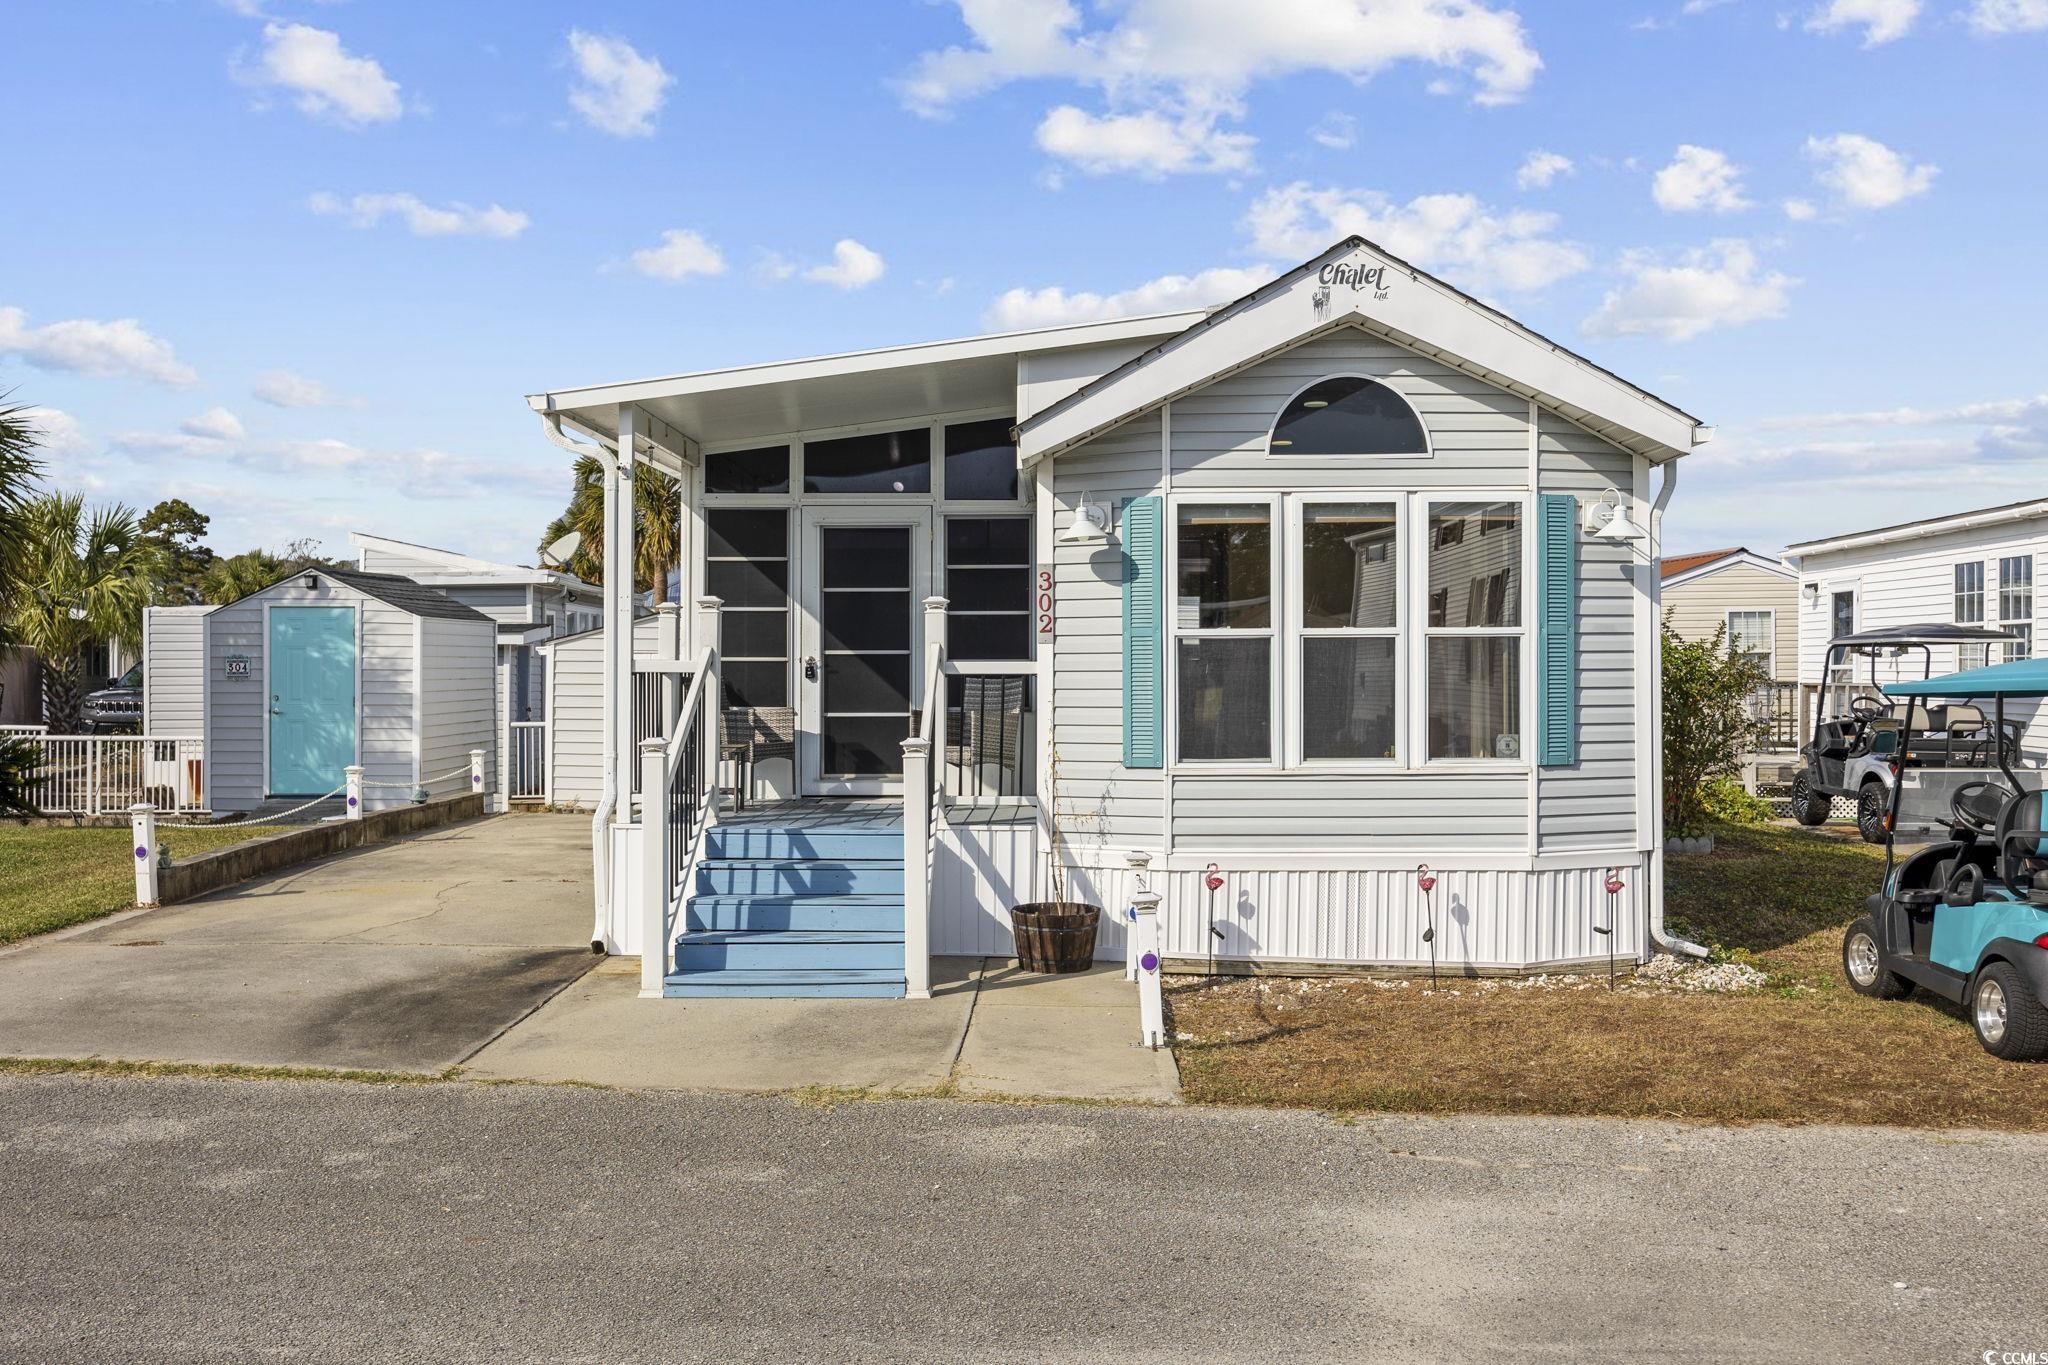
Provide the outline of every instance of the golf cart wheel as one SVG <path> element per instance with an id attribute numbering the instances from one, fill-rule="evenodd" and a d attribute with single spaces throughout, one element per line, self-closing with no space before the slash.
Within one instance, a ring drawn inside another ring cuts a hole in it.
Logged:
<path id="1" fill-rule="evenodd" d="M 1857 806 L 1857 825 L 1862 838 L 1869 844 L 1884 844 L 1886 836 L 1885 823 L 1890 798 L 1882 782 L 1869 781 L 1860 789 Z"/>
<path id="2" fill-rule="evenodd" d="M 1842 951 L 1844 973 L 1853 990 L 1862 995 L 1880 1000 L 1899 1000 L 1910 994 L 1912 987 L 1909 981 L 1885 968 L 1874 924 L 1867 915 L 1853 922 L 1846 931 Z"/>
<path id="3" fill-rule="evenodd" d="M 1813 790 L 1809 778 L 1801 773 L 1793 782 L 1790 803 L 1792 816 L 1799 824 L 1810 827 L 1816 827 L 1824 823 L 1830 817 L 1831 799 Z"/>
<path id="4" fill-rule="evenodd" d="M 2038 1000 L 2018 970 L 2008 962 L 1989 963 L 1979 974 L 1970 998 L 1970 1018 L 1982 1046 L 1993 1055 L 2007 1060 L 2034 1061 L 2048 1059 L 2048 1007 Z"/>

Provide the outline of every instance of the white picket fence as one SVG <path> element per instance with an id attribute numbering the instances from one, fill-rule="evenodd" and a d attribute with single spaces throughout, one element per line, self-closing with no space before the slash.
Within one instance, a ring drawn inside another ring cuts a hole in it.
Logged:
<path id="1" fill-rule="evenodd" d="M 204 776 L 204 740 L 127 735 L 50 735 L 35 727 L 7 727 L 0 740 L 23 740 L 34 748 L 37 760 L 28 787 L 29 802 L 44 815 L 95 816 L 126 814 L 132 805 L 148 801 L 164 814 L 200 813 L 207 810 Z"/>
<path id="2" fill-rule="evenodd" d="M 508 757 L 509 761 L 509 800 L 531 802 L 544 801 L 548 794 L 548 727 L 546 721 L 509 721 Z"/>

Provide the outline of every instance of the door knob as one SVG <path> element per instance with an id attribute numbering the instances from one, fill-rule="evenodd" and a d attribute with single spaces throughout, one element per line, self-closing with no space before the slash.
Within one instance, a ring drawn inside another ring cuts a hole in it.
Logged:
<path id="1" fill-rule="evenodd" d="M 803 669 L 805 681 L 815 682 L 818 677 L 818 662 L 815 656 L 805 658 Z"/>

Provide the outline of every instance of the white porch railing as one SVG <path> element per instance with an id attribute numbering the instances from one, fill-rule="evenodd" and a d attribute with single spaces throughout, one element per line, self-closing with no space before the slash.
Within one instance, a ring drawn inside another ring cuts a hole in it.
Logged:
<path id="1" fill-rule="evenodd" d="M 204 743 L 202 739 L 123 735 L 59 736 L 37 732 L 0 738 L 20 738 L 35 750 L 35 764 L 27 789 L 28 800 L 41 814 L 73 816 L 126 815 L 132 805 L 148 802 L 165 814 L 200 813 L 207 809 L 204 779 Z"/>
<path id="2" fill-rule="evenodd" d="M 716 820 L 721 682 L 718 650 L 713 645 L 702 652 L 692 669 L 675 723 L 667 738 L 642 738 L 638 749 L 640 860 L 637 872 L 641 930 L 641 997 L 661 997 L 673 940 L 704 845 L 704 834 Z M 717 640 L 715 607 L 706 612 L 711 624 L 699 637 Z"/>
<path id="3" fill-rule="evenodd" d="M 548 721 L 510 721 L 508 743 L 508 800 L 543 803 L 548 797 Z"/>

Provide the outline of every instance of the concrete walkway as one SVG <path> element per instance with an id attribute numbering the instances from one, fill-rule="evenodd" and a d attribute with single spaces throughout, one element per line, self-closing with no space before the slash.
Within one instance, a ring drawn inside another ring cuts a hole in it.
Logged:
<path id="1" fill-rule="evenodd" d="M 638 959 L 610 959 L 484 1049 L 463 1067 L 465 1076 L 507 1080 L 574 1081 L 657 1089 L 756 1091 L 834 1088 L 915 1093 L 954 1087 L 966 1094 L 1168 1103 L 1177 1099 L 1178 1083 L 1170 1053 L 1139 1047 L 1136 990 L 1113 963 L 1067 978 L 1029 975 L 1005 959 L 937 958 L 930 1001 L 797 999 L 641 1000 Z"/>
<path id="2" fill-rule="evenodd" d="M 180 906 L 128 915 L 29 941 L 0 954 L 0 1055 L 439 1072 L 459 1062 L 591 967 L 588 819 L 516 814 L 477 821 L 343 854 Z"/>

